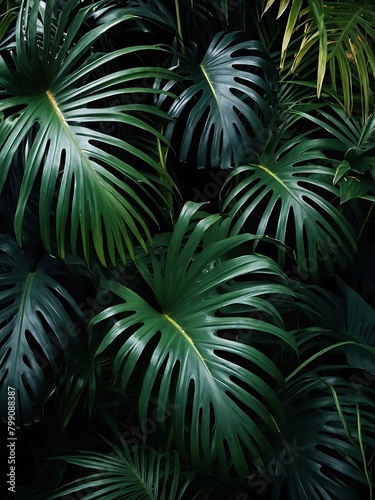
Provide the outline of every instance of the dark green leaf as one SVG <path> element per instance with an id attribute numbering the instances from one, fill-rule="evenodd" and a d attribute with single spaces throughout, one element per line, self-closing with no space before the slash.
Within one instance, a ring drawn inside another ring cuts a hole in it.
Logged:
<path id="1" fill-rule="evenodd" d="M 182 58 L 175 70 L 179 75 L 183 75 L 189 84 L 182 92 L 169 109 L 169 113 L 176 121 L 167 125 L 166 136 L 170 138 L 176 126 L 182 122 L 184 129 L 180 151 L 181 160 L 186 161 L 189 153 L 193 148 L 194 139 L 198 141 L 197 160 L 198 167 L 209 165 L 228 168 L 240 162 L 252 152 L 251 134 L 256 137 L 263 129 L 263 118 L 268 119 L 272 118 L 271 104 L 274 100 L 275 83 L 277 78 L 276 69 L 268 58 L 262 45 L 256 41 L 238 41 L 238 33 L 218 33 L 213 39 L 202 60 L 192 51 Z"/>
<path id="2" fill-rule="evenodd" d="M 369 448 L 366 455 L 370 456 L 375 444 L 374 425 L 373 391 L 368 389 L 368 395 L 357 394 L 351 383 L 334 375 L 321 377 L 313 374 L 305 374 L 290 384 L 283 397 L 287 419 L 285 424 L 280 428 L 280 444 L 276 447 L 274 456 L 264 470 L 270 474 L 273 486 L 272 491 L 272 498 L 276 499 L 280 498 L 282 487 L 286 487 L 287 499 L 298 500 L 302 498 L 318 500 L 322 498 L 329 500 L 337 498 L 348 500 L 359 500 L 363 498 L 357 486 L 365 487 L 367 480 L 365 470 L 368 466 L 363 461 L 358 430 L 358 418 L 360 418 L 362 430 L 362 438 Z M 358 405 L 360 409 L 359 415 L 356 411 Z M 275 470 L 275 463 L 280 466 Z"/>
<path id="3" fill-rule="evenodd" d="M 256 234 L 270 236 L 295 249 L 298 269 L 302 276 L 317 280 L 318 268 L 318 257 L 323 259 L 331 273 L 335 262 L 343 263 L 350 259 L 356 247 L 353 232 L 348 222 L 338 210 L 332 202 L 338 195 L 338 191 L 333 185 L 334 170 L 328 166 L 330 162 L 324 151 L 335 147 L 335 141 L 311 139 L 301 134 L 284 139 L 283 134 L 287 138 L 288 125 L 270 139 L 261 152 L 257 163 L 242 166 L 235 169 L 228 179 L 228 183 L 233 179 L 237 179 L 237 184 L 224 199 L 223 206 L 234 219 L 233 233 L 238 233 L 245 227 L 248 221 L 258 225 L 253 230 Z M 286 254 L 279 251 L 279 262 L 283 265 Z M 254 216 L 255 212 L 261 213 L 259 219 Z"/>
<path id="4" fill-rule="evenodd" d="M 0 151 L 2 162 L 0 177 L 0 191 L 4 185 L 15 156 L 26 140 L 29 142 L 14 223 L 17 240 L 21 241 L 25 208 L 37 178 L 41 176 L 40 195 L 40 230 L 44 246 L 51 252 L 51 226 L 55 225 L 59 255 L 65 257 L 67 242 L 71 247 L 74 255 L 83 254 L 86 260 L 90 259 L 92 244 L 98 257 L 104 265 L 109 258 L 114 263 L 117 255 L 124 261 L 126 252 L 133 256 L 134 240 L 145 247 L 145 240 L 150 238 L 149 228 L 150 221 L 158 222 L 151 206 L 155 203 L 163 210 L 167 205 L 163 194 L 171 189 L 171 182 L 165 170 L 150 155 L 133 145 L 127 137 L 120 138 L 111 132 L 114 125 L 120 124 L 141 133 L 162 138 L 156 129 L 146 121 L 146 115 L 165 119 L 165 115 L 155 107 L 145 104 L 126 104 L 126 97 L 135 92 L 156 92 L 152 89 L 139 86 L 139 79 L 171 75 L 167 70 L 145 67 L 133 67 L 101 75 L 107 64 L 123 56 L 147 50 L 160 50 L 155 46 L 132 46 L 103 54 L 90 54 L 93 44 L 109 29 L 134 17 L 125 15 L 87 31 L 81 38 L 76 39 L 77 34 L 96 4 L 73 11 L 81 2 L 72 0 L 65 4 L 56 21 L 52 15 L 55 1 L 47 2 L 43 22 L 40 21 L 39 1 L 26 3 L 18 19 L 16 49 L 13 58 L 16 70 L 15 74 L 0 56 L 0 84 L 10 97 L 0 100 L 0 111 L 6 111 L 7 118 L 0 124 Z M 129 158 L 149 167 L 150 173 L 144 168 L 136 168 L 125 159 Z M 137 118 L 136 113 L 141 113 L 144 118 Z"/>
<path id="5" fill-rule="evenodd" d="M 33 268 L 18 245 L 8 237 L 2 236 L 0 240 L 0 373 L 1 418 L 5 419 L 7 412 L 6 404 L 8 386 L 16 390 L 16 414 L 17 424 L 25 425 L 39 419 L 44 404 L 50 392 L 54 388 L 59 375 L 60 368 L 58 363 L 63 358 L 69 367 L 73 362 L 74 345 L 79 342 L 72 312 L 79 314 L 78 307 L 69 293 L 53 276 L 58 271 L 61 264 L 54 259 L 44 258 Z"/>
<path id="6" fill-rule="evenodd" d="M 272 290 L 255 277 L 264 274 L 283 280 L 279 267 L 267 257 L 251 255 L 230 258 L 225 255 L 243 243 L 252 239 L 251 235 L 229 236 L 221 227 L 221 219 L 217 216 L 208 216 L 198 221 L 185 244 L 186 233 L 200 205 L 189 203 L 184 207 L 176 225 L 166 252 L 151 253 L 151 268 L 140 259 L 136 263 L 153 296 L 150 302 L 128 288 L 114 282 L 104 282 L 102 286 L 121 298 L 121 303 L 108 308 L 93 319 L 91 327 L 105 319 L 115 317 L 117 321 L 104 337 L 98 350 L 98 355 L 115 341 L 121 340 L 114 364 L 115 375 L 120 378 L 123 391 L 127 386 L 137 363 L 141 360 L 147 365 L 139 401 L 140 420 L 145 422 L 152 392 L 156 391 L 159 415 L 164 415 L 168 402 L 172 401 L 171 429 L 179 450 L 186 459 L 189 455 L 194 466 L 208 467 L 213 459 L 218 461 L 222 474 L 227 475 L 227 461 L 230 457 L 239 474 L 246 474 L 248 467 L 245 451 L 247 447 L 253 460 L 269 447 L 269 432 L 276 432 L 275 420 L 282 419 L 283 411 L 272 385 L 283 385 L 283 377 L 272 361 L 257 348 L 224 338 L 222 334 L 226 332 L 235 334 L 237 329 L 262 332 L 266 336 L 274 336 L 295 347 L 294 339 L 280 327 L 250 316 L 253 311 L 264 311 L 266 317 L 279 316 L 265 298 Z M 274 293 L 290 294 L 286 285 L 273 285 Z M 204 237 L 210 230 L 214 242 L 205 244 Z M 234 305 L 242 307 L 242 313 L 232 314 L 231 309 Z M 147 345 L 152 345 L 152 352 L 145 357 Z M 213 238 L 216 229 L 221 238 Z"/>

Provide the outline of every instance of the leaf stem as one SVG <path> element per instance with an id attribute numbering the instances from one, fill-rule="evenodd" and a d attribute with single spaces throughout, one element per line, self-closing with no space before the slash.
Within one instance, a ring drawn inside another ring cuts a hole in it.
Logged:
<path id="1" fill-rule="evenodd" d="M 374 203 L 373 202 L 369 210 L 365 219 L 362 224 L 362 225 L 358 234 L 357 241 L 357 245 L 363 233 L 365 227 L 369 219 L 371 214 L 374 207 Z"/>
<path id="2" fill-rule="evenodd" d="M 163 149 L 161 141 L 159 137 L 157 137 L 157 147 L 159 159 L 160 164 L 167 174 L 167 167 L 166 163 L 168 152 L 168 147 L 165 153 Z M 173 224 L 174 223 L 173 208 L 173 195 L 172 190 L 166 189 L 164 191 L 170 213 L 170 217 Z M 161 175 L 161 180 L 163 180 Z"/>
<path id="3" fill-rule="evenodd" d="M 368 469 L 368 465 L 366 461 L 366 457 L 363 442 L 363 441 L 360 412 L 359 408 L 358 403 L 356 403 L 357 425 L 358 436 L 361 455 L 363 460 L 364 472 L 369 486 L 370 492 L 370 500 L 373 500 L 373 481 L 369 473 Z"/>
<path id="4" fill-rule="evenodd" d="M 179 0 L 175 0 L 175 4 L 176 16 L 177 26 L 179 38 L 182 48 L 181 47 L 182 53 L 183 54 L 185 54 L 185 49 L 182 31 L 181 19 L 180 10 Z"/>

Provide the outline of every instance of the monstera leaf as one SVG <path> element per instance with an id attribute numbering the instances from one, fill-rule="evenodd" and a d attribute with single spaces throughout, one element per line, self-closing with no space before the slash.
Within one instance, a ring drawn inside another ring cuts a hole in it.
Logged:
<path id="1" fill-rule="evenodd" d="M 73 347 L 78 345 L 78 338 L 73 319 L 72 312 L 79 314 L 77 305 L 66 289 L 54 278 L 54 274 L 60 272 L 58 263 L 53 259 L 47 257 L 39 261 L 35 267 L 28 261 L 20 247 L 10 237 L 2 236 L 0 242 L 0 373 L 1 418 L 5 419 L 7 410 L 6 406 L 8 386 L 16 390 L 16 414 L 17 424 L 28 424 L 39 418 L 42 407 L 50 391 L 55 386 L 49 379 L 54 377 L 56 382 L 59 372 L 65 370 L 58 365 L 62 358 L 66 364 L 72 363 L 74 351 Z"/>
<path id="2" fill-rule="evenodd" d="M 270 103 L 274 101 L 275 82 L 277 81 L 277 72 L 275 67 L 267 56 L 263 47 L 258 41 L 240 41 L 238 33 L 217 33 L 201 60 L 196 50 L 191 49 L 185 56 L 181 56 L 181 63 L 175 68 L 175 72 L 185 78 L 186 83 L 178 99 L 170 106 L 169 115 L 176 120 L 168 124 L 166 130 L 166 135 L 169 139 L 177 126 L 183 124 L 183 135 L 179 154 L 182 161 L 186 161 L 189 153 L 193 149 L 194 140 L 198 141 L 197 154 L 198 168 L 208 165 L 228 168 L 241 161 L 252 152 L 252 142 L 263 129 L 262 118 L 269 120 L 272 116 Z M 172 86 L 174 93 L 178 93 L 176 88 L 169 82 L 165 88 L 169 90 Z"/>
<path id="3" fill-rule="evenodd" d="M 338 278 L 339 292 L 335 294 L 318 286 L 313 286 L 298 292 L 302 307 L 317 327 L 324 328 L 326 336 L 344 341 L 351 341 L 359 345 L 346 345 L 339 348 L 345 353 L 351 367 L 365 370 L 371 374 L 375 374 L 375 308 L 369 304 L 352 288 L 342 280 Z"/>
<path id="4" fill-rule="evenodd" d="M 360 198 L 374 201 L 375 183 L 375 143 L 373 133 L 375 122 L 375 113 L 372 114 L 364 121 L 355 116 L 347 117 L 343 109 L 331 102 L 323 102 L 323 104 L 316 106 L 313 112 L 299 110 L 293 112 L 298 116 L 308 120 L 325 131 L 336 139 L 335 153 L 341 153 L 341 161 L 336 168 L 333 184 L 338 184 L 340 188 L 340 196 L 341 204 L 354 198 Z"/>
<path id="5" fill-rule="evenodd" d="M 310 139 L 307 134 L 300 134 L 288 139 L 287 133 L 289 124 L 281 125 L 277 134 L 270 138 L 260 154 L 257 163 L 240 166 L 227 178 L 227 184 L 236 179 L 235 185 L 224 199 L 223 209 L 228 211 L 234 219 L 233 232 L 238 233 L 249 224 L 253 226 L 251 230 L 259 235 L 266 235 L 277 239 L 293 248 L 296 253 L 298 270 L 304 278 L 317 279 L 318 262 L 324 262 L 331 273 L 335 262 L 345 264 L 346 260 L 351 258 L 356 247 L 353 231 L 348 222 L 333 203 L 339 192 L 332 184 L 335 171 L 330 165 L 325 151 L 334 150 L 337 145 L 341 147 L 339 142 L 333 139 Z M 283 265 L 286 253 L 279 251 L 279 262 Z"/>
<path id="6" fill-rule="evenodd" d="M 92 337 L 96 334 L 94 327 L 105 319 L 114 318 L 117 322 L 104 336 L 97 352 L 98 355 L 114 343 L 117 353 L 114 362 L 114 373 L 125 392 L 137 364 L 142 363 L 145 370 L 139 397 L 139 411 L 140 423 L 146 421 L 152 393 L 158 399 L 158 420 L 166 422 L 167 406 L 172 409 L 170 424 L 173 438 L 184 458 L 192 461 L 194 466 L 209 467 L 213 461 L 219 463 L 223 476 L 228 474 L 227 460 L 231 459 L 238 473 L 244 475 L 248 469 L 249 460 L 258 458 L 264 450 L 270 448 L 269 438 L 276 429 L 276 422 L 284 417 L 277 393 L 284 380 L 276 365 L 258 348 L 225 338 L 228 333 L 236 334 L 237 329 L 262 332 L 265 337 L 274 336 L 294 347 L 294 340 L 279 326 L 251 317 L 256 312 L 264 312 L 265 317 L 278 317 L 277 312 L 265 297 L 273 293 L 291 293 L 285 285 L 261 281 L 265 273 L 270 279 L 285 280 L 278 266 L 270 259 L 257 255 L 228 256 L 228 252 L 252 239 L 251 235 L 229 236 L 221 229 L 226 220 L 214 215 L 197 220 L 194 215 L 200 206 L 189 202 L 183 209 L 177 222 L 167 250 L 160 249 L 151 254 L 151 267 L 142 258 L 135 261 L 150 293 L 144 297 L 126 287 L 114 282 L 103 282 L 103 287 L 115 295 L 118 304 L 110 307 L 94 318 L 91 323 Z M 230 311 L 236 305 L 237 313 Z"/>
<path id="7" fill-rule="evenodd" d="M 16 33 L 16 48 L 12 52 L 9 66 L 10 53 L 0 57 L 0 86 L 5 90 L 0 101 L 0 109 L 6 117 L 0 125 L 0 153 L 1 159 L 0 192 L 3 188 L 12 162 L 21 148 L 27 152 L 14 222 L 17 241 L 21 241 L 24 214 L 30 194 L 39 179 L 40 231 L 46 249 L 51 252 L 51 225 L 55 227 L 59 255 L 64 257 L 69 243 L 74 255 L 83 254 L 87 261 L 93 245 L 100 262 L 115 261 L 117 254 L 125 261 L 125 252 L 133 253 L 133 240 L 145 245 L 144 238 L 150 236 L 148 227 L 151 221 L 157 222 L 153 203 L 163 211 L 166 206 L 164 193 L 169 191 L 171 184 L 165 171 L 151 156 L 133 145 L 124 133 L 122 138 L 113 133 L 116 124 L 164 140 L 147 121 L 147 116 L 165 116 L 161 111 L 151 105 L 131 103 L 128 98 L 130 93 L 139 92 L 144 94 L 155 90 L 138 86 L 139 80 L 156 75 L 165 77 L 168 72 L 147 67 L 131 67 L 109 71 L 110 63 L 122 57 L 148 50 L 157 50 L 157 47 L 133 46 L 106 53 L 95 52 L 94 45 L 106 31 L 122 22 L 135 17 L 125 14 L 91 29 L 93 10 L 96 4 L 80 8 L 79 0 L 66 1 L 60 11 L 55 0 L 47 2 L 24 0 L 18 17 Z M 136 118 L 137 111 L 143 113 L 143 118 Z"/>

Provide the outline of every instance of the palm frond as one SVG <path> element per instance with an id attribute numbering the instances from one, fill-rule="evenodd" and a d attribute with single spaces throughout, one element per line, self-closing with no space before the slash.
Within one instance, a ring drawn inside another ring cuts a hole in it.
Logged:
<path id="1" fill-rule="evenodd" d="M 0 6 L 0 44 L 3 39 L 7 33 L 9 28 L 15 20 L 17 16 L 17 13 L 20 7 L 19 1 L 15 0 L 4 0 Z"/>
<path id="2" fill-rule="evenodd" d="M 341 107 L 331 103 L 327 104 L 326 99 L 312 111 L 297 109 L 292 112 L 308 120 L 337 140 L 335 154 L 341 153 L 341 161 L 338 163 L 333 181 L 334 185 L 338 184 L 340 191 L 340 202 L 344 203 L 355 198 L 360 198 L 375 202 L 375 143 L 373 135 L 375 120 L 374 112 L 364 121 L 353 116 L 347 117 Z"/>
<path id="3" fill-rule="evenodd" d="M 121 448 L 111 443 L 112 453 L 84 452 L 74 455 L 62 456 L 58 458 L 72 464 L 94 471 L 94 472 L 47 495 L 46 500 L 53 500 L 72 493 L 79 493 L 86 500 L 102 499 L 113 500 L 120 500 L 125 498 L 131 500 L 180 500 L 193 477 L 194 473 L 184 477 L 181 471 L 178 453 L 160 453 L 149 447 L 141 446 L 129 449 L 124 442 Z"/>
<path id="4" fill-rule="evenodd" d="M 339 349 L 346 354 L 348 364 L 354 368 L 365 370 L 375 375 L 375 310 L 352 288 L 342 280 L 338 279 L 339 289 L 337 295 L 318 286 L 300 290 L 297 294 L 300 298 L 302 308 L 314 323 L 316 327 L 324 328 L 326 336 L 344 341 L 353 341 L 359 345 L 346 345 Z"/>
<path id="5" fill-rule="evenodd" d="M 286 10 L 291 2 L 288 20 L 286 25 L 281 53 L 281 64 L 283 64 L 289 44 L 294 35 L 300 38 L 301 42 L 292 67 L 292 71 L 296 70 L 303 59 L 308 58 L 310 64 L 314 64 L 317 69 L 317 95 L 321 94 L 323 83 L 328 70 L 332 85 L 335 90 L 342 87 L 343 93 L 343 104 L 346 114 L 351 114 L 354 94 L 358 85 L 361 97 L 363 117 L 367 118 L 371 110 L 372 96 L 370 81 L 370 74 L 375 77 L 375 65 L 374 46 L 375 42 L 374 15 L 374 9 L 369 1 L 336 1 L 308 0 L 308 7 L 300 0 L 286 1 L 280 0 L 279 16 Z M 266 10 L 275 2 L 271 0 L 266 4 Z"/>

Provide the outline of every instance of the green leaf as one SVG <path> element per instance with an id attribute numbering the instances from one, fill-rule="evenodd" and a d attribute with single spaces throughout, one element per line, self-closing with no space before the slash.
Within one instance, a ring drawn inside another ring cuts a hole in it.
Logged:
<path id="1" fill-rule="evenodd" d="M 278 19 L 284 12 L 288 6 L 291 0 L 280 0 L 279 10 L 277 16 Z M 263 13 L 263 14 L 274 4 L 276 0 L 268 0 L 267 3 L 264 8 Z"/>
<path id="2" fill-rule="evenodd" d="M 150 155 L 133 145 L 129 138 L 117 136 L 112 130 L 117 126 L 126 127 L 141 134 L 162 138 L 155 128 L 147 122 L 147 115 L 165 119 L 165 114 L 153 106 L 145 104 L 126 104 L 126 99 L 132 92 L 156 92 L 151 88 L 140 88 L 139 79 L 172 75 L 166 70 L 147 67 L 130 67 L 108 73 L 105 66 L 120 57 L 148 50 L 161 50 L 155 46 L 133 46 L 106 53 L 91 53 L 93 44 L 109 29 L 135 16 L 125 15 L 105 24 L 89 29 L 79 38 L 75 38 L 96 4 L 74 11 L 81 3 L 77 0 L 66 1 L 56 20 L 53 16 L 55 1 L 47 2 L 44 17 L 40 20 L 40 0 L 25 3 L 18 18 L 16 34 L 16 50 L 12 55 L 16 71 L 8 67 L 4 59 L 0 56 L 0 84 L 8 94 L 0 100 L 0 108 L 7 116 L 0 126 L 0 151 L 2 162 L 0 177 L 0 191 L 2 190 L 13 161 L 19 150 L 27 141 L 28 147 L 14 224 L 17 241 L 21 241 L 24 214 L 29 197 L 40 176 L 39 206 L 40 231 L 45 248 L 51 253 L 51 226 L 55 226 L 59 255 L 65 257 L 67 244 L 71 245 L 74 256 L 81 254 L 89 261 L 92 246 L 103 265 L 109 259 L 114 263 L 117 255 L 124 261 L 127 251 L 133 257 L 134 241 L 146 246 L 145 239 L 150 239 L 149 226 L 151 221 L 157 222 L 154 204 L 162 210 L 166 207 L 164 192 L 171 190 L 171 182 L 166 172 Z M 36 38 L 44 42 L 35 43 Z M 144 116 L 137 119 L 137 113 Z"/>
<path id="3" fill-rule="evenodd" d="M 17 17 L 17 12 L 19 9 L 19 3 L 15 0 L 4 0 L 0 6 L 0 43 L 7 33 L 9 28 Z"/>
<path id="4" fill-rule="evenodd" d="M 308 0 L 309 7 L 305 9 L 305 4 L 299 0 L 293 0 L 289 13 L 289 17 L 285 27 L 284 37 L 281 54 L 281 59 L 283 63 L 288 47 L 296 40 L 302 38 L 299 49 L 295 52 L 294 63 L 291 71 L 296 71 L 304 59 L 306 64 L 317 66 L 317 96 L 321 94 L 324 78 L 329 70 L 332 85 L 339 97 L 337 90 L 341 88 L 343 95 L 342 102 L 347 115 L 351 114 L 355 92 L 355 82 L 358 81 L 363 117 L 367 118 L 371 110 L 371 91 L 369 73 L 375 74 L 375 63 L 374 46 L 375 42 L 374 11 L 370 2 L 366 0 L 357 1 L 331 0 L 323 2 L 319 0 Z M 280 10 L 284 10 L 291 3 L 284 0 L 280 0 Z M 268 1 L 267 8 L 273 3 Z"/>
<path id="5" fill-rule="evenodd" d="M 193 478 L 193 473 L 183 475 L 177 453 L 160 453 L 149 447 L 141 446 L 129 449 L 124 442 L 120 449 L 112 443 L 113 453 L 85 452 L 75 455 L 60 456 L 59 459 L 86 469 L 94 470 L 94 472 L 85 477 L 84 481 L 80 479 L 65 486 L 46 496 L 46 500 L 59 499 L 72 493 L 86 492 L 85 500 L 91 500 L 103 498 L 110 500 L 120 500 L 125 498 L 129 500 L 180 500 Z"/>
<path id="6" fill-rule="evenodd" d="M 257 163 L 241 166 L 234 170 L 227 181 L 236 180 L 236 184 L 224 199 L 223 209 L 229 211 L 230 216 L 234 218 L 233 233 L 239 233 L 250 221 L 254 225 L 252 231 L 259 235 L 270 236 L 295 249 L 298 269 L 302 276 L 316 280 L 318 273 L 318 257 L 323 259 L 331 273 L 335 262 L 343 264 L 352 256 L 356 246 L 353 232 L 348 222 L 336 208 L 332 201 L 339 193 L 332 183 L 334 174 L 324 150 L 335 149 L 335 141 L 311 139 L 301 134 L 287 140 L 288 125 L 270 139 L 261 152 Z M 279 250 L 279 261 L 282 266 L 285 261 L 285 253 Z"/>
<path id="7" fill-rule="evenodd" d="M 166 130 L 166 138 L 171 138 L 176 127 L 182 122 L 184 128 L 180 151 L 181 160 L 186 161 L 196 139 L 198 168 L 208 165 L 228 168 L 238 163 L 251 152 L 253 148 L 250 133 L 256 136 L 263 130 L 262 118 L 269 120 L 272 116 L 270 104 L 274 101 L 274 90 L 278 72 L 258 41 L 238 42 L 239 34 L 233 31 L 232 33 L 219 33 L 215 36 L 201 61 L 196 53 L 191 51 L 181 58 L 181 64 L 175 68 L 176 73 L 185 77 L 186 84 L 178 99 L 169 107 L 169 115 L 176 120 L 168 124 Z M 170 84 L 164 88 L 170 89 Z"/>
<path id="8" fill-rule="evenodd" d="M 299 16 L 302 5 L 302 0 L 292 0 L 292 3 L 287 22 L 285 29 L 284 37 L 283 39 L 281 51 L 281 61 L 280 65 L 282 69 L 284 63 L 286 52 L 288 46 L 297 21 Z M 278 18 L 285 9 L 285 1 L 282 0 L 279 11 Z"/>
<path id="9" fill-rule="evenodd" d="M 333 179 L 333 185 L 336 185 L 338 181 L 342 179 L 342 178 L 350 169 L 350 164 L 347 160 L 343 160 L 339 165 L 336 170 L 336 171 L 335 175 Z"/>
<path id="10" fill-rule="evenodd" d="M 335 155 L 342 153 L 342 160 L 336 168 L 336 172 L 333 181 L 334 185 L 339 183 L 341 203 L 357 198 L 366 199 L 372 201 L 374 197 L 370 194 L 374 189 L 375 185 L 372 178 L 369 178 L 368 171 L 372 175 L 374 162 L 375 146 L 373 135 L 370 131 L 374 128 L 374 117 L 373 113 L 364 123 L 355 116 L 347 117 L 342 109 L 335 104 L 325 102 L 312 112 L 292 111 L 292 113 L 309 120 L 316 125 L 327 132 L 335 138 Z M 352 173 L 356 175 L 349 175 Z"/>
<path id="11" fill-rule="evenodd" d="M 361 438 L 367 445 L 366 456 L 370 456 L 375 444 L 373 431 L 375 422 L 374 417 L 373 392 L 370 388 L 367 395 L 356 393 L 351 383 L 335 375 L 320 377 L 312 373 L 306 373 L 289 385 L 282 398 L 288 418 L 280 430 L 280 442 L 275 448 L 275 453 L 263 470 L 268 471 L 273 484 L 272 498 L 280 499 L 281 491 L 285 491 L 288 499 L 297 500 L 302 497 L 317 500 L 321 499 L 332 500 L 338 497 L 347 500 L 361 500 L 362 496 L 359 487 L 369 482 L 365 472 L 367 466 L 359 443 Z M 357 411 L 360 407 L 361 436 L 358 431 Z M 275 462 L 281 464 L 277 470 L 272 466 Z"/>
<path id="12" fill-rule="evenodd" d="M 11 238 L 2 236 L 0 242 L 0 372 L 1 418 L 5 420 L 7 413 L 6 401 L 8 386 L 16 390 L 16 417 L 17 425 L 25 425 L 39 419 L 43 406 L 49 395 L 50 391 L 54 389 L 59 376 L 59 355 L 63 354 L 67 367 L 72 364 L 74 351 L 73 347 L 78 344 L 78 336 L 72 316 L 72 310 L 79 314 L 78 307 L 69 293 L 54 277 L 62 264 L 54 259 L 44 258 L 38 262 L 34 269 L 17 244 Z"/>
<path id="13" fill-rule="evenodd" d="M 336 295 L 317 285 L 298 293 L 304 304 L 311 306 L 305 311 L 318 327 L 324 327 L 325 333 L 333 338 L 341 340 L 347 344 L 338 347 L 344 352 L 350 365 L 355 368 L 363 369 L 375 375 L 375 357 L 374 353 L 375 343 L 375 310 L 352 288 L 339 278 L 340 295 Z"/>
<path id="14" fill-rule="evenodd" d="M 173 10 L 172 12 L 158 0 L 147 1 L 141 0 L 132 0 L 131 2 L 127 2 L 127 7 L 113 8 L 100 17 L 99 22 L 103 23 L 112 22 L 118 17 L 125 15 L 123 14 L 136 16 L 135 23 L 145 32 L 155 28 L 159 31 L 161 30 L 166 30 L 171 33 L 174 37 L 178 37 L 178 29 Z"/>
<path id="15" fill-rule="evenodd" d="M 323 82 L 325 75 L 327 64 L 328 58 L 326 48 L 327 48 L 328 40 L 326 27 L 325 20 L 325 16 L 323 2 L 322 0 L 309 0 L 310 9 L 318 30 L 319 38 L 319 55 L 317 75 L 317 96 L 320 97 L 322 90 Z"/>
<path id="16" fill-rule="evenodd" d="M 341 180 L 340 185 L 340 202 L 344 203 L 352 199 L 359 198 L 363 198 L 364 195 L 370 191 L 375 192 L 375 182 L 361 179 L 356 177 L 351 176 L 347 176 Z"/>
<path id="17" fill-rule="evenodd" d="M 265 336 L 274 336 L 294 347 L 294 339 L 279 326 L 250 317 L 252 311 L 264 311 L 266 317 L 279 318 L 275 309 L 270 306 L 267 295 L 273 293 L 291 294 L 285 285 L 275 283 L 272 288 L 258 279 L 262 273 L 283 281 L 282 272 L 272 260 L 258 255 L 245 255 L 231 258 L 225 256 L 232 250 L 253 238 L 249 235 L 228 236 L 221 226 L 227 221 L 217 216 L 208 216 L 197 221 L 195 215 L 200 205 L 189 203 L 184 206 L 166 250 L 151 254 L 151 268 L 141 259 L 136 260 L 136 264 L 151 293 L 150 297 L 143 298 L 134 291 L 114 282 L 103 282 L 102 286 L 119 297 L 121 302 L 100 313 L 90 324 L 91 334 L 94 326 L 107 318 L 116 318 L 116 323 L 105 335 L 98 349 L 98 355 L 114 342 L 120 342 L 114 364 L 114 373 L 121 381 L 121 386 L 125 391 L 137 364 L 142 361 L 146 367 L 139 399 L 140 422 L 145 421 L 153 391 L 158 399 L 158 413 L 161 417 L 165 414 L 168 402 L 172 402 L 171 429 L 179 451 L 186 460 L 188 456 L 195 467 L 210 467 L 212 460 L 218 461 L 222 474 L 227 477 L 229 457 L 239 474 L 244 475 L 248 469 L 247 449 L 254 460 L 270 447 L 269 434 L 276 431 L 275 420 L 282 419 L 283 412 L 275 388 L 283 384 L 284 379 L 272 360 L 255 347 L 225 338 L 224 332 L 234 332 L 238 329 L 261 332 Z M 233 313 L 230 309 L 235 305 L 241 308 L 241 312 Z M 212 231 L 207 244 L 204 237 Z M 194 230 L 188 230 L 194 219 Z M 215 230 L 221 237 L 215 238 Z"/>

